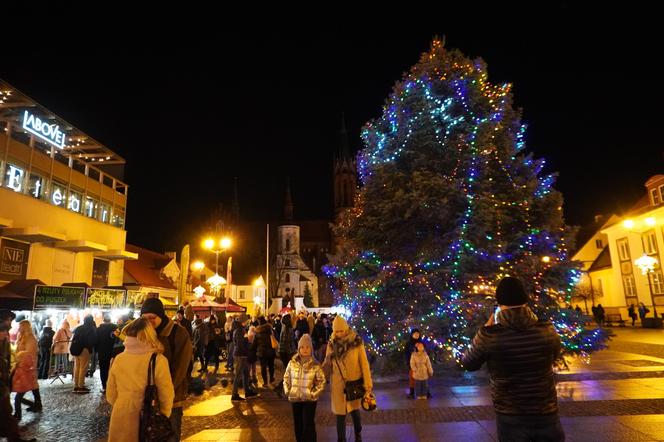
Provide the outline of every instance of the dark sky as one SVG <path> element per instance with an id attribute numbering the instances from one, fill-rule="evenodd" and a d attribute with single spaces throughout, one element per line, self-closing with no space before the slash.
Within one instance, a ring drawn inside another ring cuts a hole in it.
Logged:
<path id="1" fill-rule="evenodd" d="M 427 50 L 432 36 L 446 34 L 447 46 L 487 60 L 491 82 L 513 82 L 516 105 L 524 108 L 524 120 L 529 124 L 526 149 L 547 160 L 547 170 L 560 172 L 556 187 L 564 193 L 566 218 L 570 224 L 587 223 L 596 212 L 623 209 L 639 197 L 648 176 L 663 172 L 661 132 L 664 96 L 661 85 L 661 40 L 653 27 L 633 21 L 604 20 L 591 14 L 579 17 L 564 5 L 509 26 L 488 26 L 455 20 L 453 25 L 419 26 L 418 32 L 390 32 L 386 29 L 349 30 L 343 26 L 310 26 L 305 30 L 283 26 L 276 30 L 204 31 L 179 35 L 155 33 L 129 39 L 108 40 L 94 47 L 80 37 L 59 45 L 66 53 L 61 62 L 44 62 L 44 48 L 37 45 L 9 45 L 0 57 L 0 77 L 126 158 L 126 181 L 130 184 L 127 226 L 129 242 L 158 249 L 178 248 L 186 238 L 197 239 L 204 223 L 218 203 L 231 204 L 233 177 L 238 177 L 241 214 L 246 219 L 274 218 L 280 216 L 286 177 L 290 175 L 296 218 L 327 218 L 331 211 L 331 159 L 340 123 L 340 113 L 345 110 L 351 145 L 360 148 L 359 131 L 365 122 L 380 115 L 381 107 L 395 81 Z"/>

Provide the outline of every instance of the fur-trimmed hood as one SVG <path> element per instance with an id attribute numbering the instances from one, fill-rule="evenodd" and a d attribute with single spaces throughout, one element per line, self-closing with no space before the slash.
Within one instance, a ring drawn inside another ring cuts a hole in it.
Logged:
<path id="1" fill-rule="evenodd" d="M 330 339 L 329 343 L 332 347 L 332 352 L 331 357 L 335 359 L 341 359 L 344 355 L 349 349 L 363 345 L 363 341 L 361 337 L 354 332 L 353 330 L 349 329 L 348 334 L 343 338 L 338 338 L 333 335 Z"/>

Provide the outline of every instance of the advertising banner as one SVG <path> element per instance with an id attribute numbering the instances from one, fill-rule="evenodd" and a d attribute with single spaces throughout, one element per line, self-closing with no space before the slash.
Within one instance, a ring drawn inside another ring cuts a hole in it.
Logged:
<path id="1" fill-rule="evenodd" d="M 81 287 L 42 286 L 42 284 L 35 287 L 34 310 L 57 309 L 70 309 L 72 308 L 83 309 L 85 305 L 85 295 L 86 289 Z"/>

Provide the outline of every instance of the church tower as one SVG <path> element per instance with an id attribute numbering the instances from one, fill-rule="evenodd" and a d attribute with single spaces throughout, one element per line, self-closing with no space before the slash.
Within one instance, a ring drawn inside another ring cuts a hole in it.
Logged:
<path id="1" fill-rule="evenodd" d="M 334 217 L 337 218 L 340 212 L 353 206 L 354 198 L 357 186 L 357 166 L 355 157 L 350 154 L 347 131 L 346 130 L 344 114 L 342 112 L 341 127 L 339 137 L 339 145 L 334 157 L 333 166 L 333 185 L 334 207 Z"/>

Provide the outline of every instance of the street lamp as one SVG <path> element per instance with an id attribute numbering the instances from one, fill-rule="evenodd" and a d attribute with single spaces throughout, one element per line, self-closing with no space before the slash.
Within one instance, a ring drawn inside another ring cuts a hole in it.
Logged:
<path id="1" fill-rule="evenodd" d="M 657 259 L 644 253 L 642 256 L 635 260 L 635 265 L 640 268 L 643 275 L 647 275 L 648 282 L 651 299 L 653 305 L 654 315 L 656 319 L 658 316 L 654 299 L 653 294 L 651 278 L 651 275 L 658 264 Z"/>
<path id="2" fill-rule="evenodd" d="M 232 243 L 230 238 L 226 237 L 216 240 L 210 237 L 209 237 L 204 240 L 202 244 L 204 249 L 214 252 L 216 256 L 216 266 L 215 270 L 217 275 L 219 274 L 219 254 L 225 251 L 231 247 Z"/>

